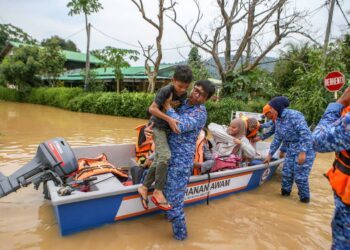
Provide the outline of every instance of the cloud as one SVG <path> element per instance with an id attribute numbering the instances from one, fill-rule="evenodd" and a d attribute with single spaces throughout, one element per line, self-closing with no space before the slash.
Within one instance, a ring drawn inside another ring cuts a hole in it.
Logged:
<path id="1" fill-rule="evenodd" d="M 69 1 L 55 0 L 0 0 L 0 21 L 18 26 L 38 40 L 44 39 L 54 35 L 70 39 L 75 42 L 81 51 L 85 51 L 86 45 L 86 34 L 84 29 L 85 23 L 83 15 L 68 16 L 69 9 L 65 6 Z M 106 46 L 112 46 L 122 48 L 133 49 L 135 48 L 117 40 L 124 41 L 133 45 L 138 45 L 138 41 L 147 46 L 155 43 L 156 30 L 142 18 L 141 14 L 133 3 L 129 0 L 100 0 L 104 9 L 89 16 L 89 20 L 96 29 L 92 29 L 91 42 L 91 49 L 100 49 Z M 183 32 L 167 18 L 165 18 L 165 28 L 163 38 L 163 48 L 171 48 L 182 47 L 189 44 Z M 182 23 L 190 23 L 194 21 L 196 17 L 196 11 L 195 6 L 191 0 L 178 0 L 178 6 L 179 11 L 178 16 Z M 218 13 L 218 10 L 213 0 L 200 1 L 204 13 L 203 22 L 200 28 L 204 33 L 208 31 L 208 27 Z M 327 9 L 323 6 L 309 18 L 310 22 L 314 25 L 314 29 L 321 31 L 320 42 L 322 43 L 328 15 Z M 187 56 L 190 49 L 188 46 L 177 50 L 163 50 L 163 62 L 174 62 L 182 60 Z M 311 1 L 299 0 L 294 0 L 294 7 L 311 11 L 324 4 L 324 0 L 315 0 Z M 147 14 L 152 20 L 156 21 L 156 15 L 158 8 L 158 1 L 154 1 L 145 0 L 145 5 Z M 334 24 L 341 24 L 344 29 L 345 21 L 340 12 L 338 7 L 336 6 L 334 14 Z M 339 26 L 334 25 L 332 31 L 333 36 L 339 36 L 341 31 Z M 343 8 L 345 12 L 350 9 L 350 1 L 344 1 Z M 239 33 L 244 32 L 242 28 Z M 209 55 L 204 55 L 205 59 Z M 238 38 L 235 35 L 233 39 Z"/>

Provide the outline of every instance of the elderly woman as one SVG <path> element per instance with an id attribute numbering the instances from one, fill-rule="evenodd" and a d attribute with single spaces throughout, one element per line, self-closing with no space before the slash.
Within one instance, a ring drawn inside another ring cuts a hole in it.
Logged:
<path id="1" fill-rule="evenodd" d="M 208 128 L 212 134 L 214 139 L 215 145 L 213 149 L 214 153 L 218 156 L 227 156 L 233 153 L 243 159 L 252 159 L 256 156 L 256 152 L 254 148 L 246 137 L 246 126 L 244 121 L 239 118 L 235 118 L 237 119 L 232 120 L 229 127 L 224 125 L 220 125 L 215 123 L 210 123 Z"/>
<path id="2" fill-rule="evenodd" d="M 310 201 L 309 181 L 308 180 L 309 176 L 315 157 L 315 153 L 313 149 L 311 132 L 303 115 L 301 112 L 287 108 L 289 105 L 289 101 L 285 96 L 280 96 L 272 99 L 263 109 L 263 114 L 267 117 L 275 122 L 275 136 L 269 150 L 269 154 L 264 162 L 267 163 L 271 161 L 272 156 L 278 149 L 283 141 L 283 150 L 286 154 L 282 174 L 282 183 L 281 194 L 284 196 L 289 196 L 292 190 L 292 187 L 294 180 L 298 188 L 300 201 L 306 203 Z"/>

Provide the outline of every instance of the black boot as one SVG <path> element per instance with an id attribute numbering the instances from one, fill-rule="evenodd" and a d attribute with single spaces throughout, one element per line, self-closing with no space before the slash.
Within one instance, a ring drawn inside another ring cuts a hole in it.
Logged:
<path id="1" fill-rule="evenodd" d="M 281 195 L 284 196 L 290 196 L 290 192 L 287 191 L 283 189 L 281 189 Z"/>
<path id="2" fill-rule="evenodd" d="M 309 203 L 310 202 L 310 198 L 304 197 L 306 198 L 301 198 L 300 201 L 304 203 Z"/>

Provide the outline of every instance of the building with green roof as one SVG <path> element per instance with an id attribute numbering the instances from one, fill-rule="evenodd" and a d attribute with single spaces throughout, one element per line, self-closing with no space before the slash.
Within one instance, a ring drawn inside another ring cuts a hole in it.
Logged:
<path id="1" fill-rule="evenodd" d="M 65 86 L 75 87 L 79 86 L 83 87 L 84 85 L 85 63 L 87 54 L 83 53 L 65 50 L 61 50 L 66 59 L 64 66 L 66 71 L 57 79 L 63 82 Z M 120 91 L 125 89 L 131 92 L 136 92 L 147 91 L 148 83 L 148 77 L 144 66 L 134 66 L 121 69 L 124 77 L 120 82 Z M 102 82 L 109 91 L 116 91 L 116 83 L 114 71 L 114 68 L 98 68 L 102 61 L 90 54 L 90 63 L 93 77 L 97 81 Z M 160 66 L 155 87 L 156 90 L 167 84 L 171 81 L 174 71 L 175 65 L 171 64 L 165 64 Z M 0 61 L 6 56 L 11 56 L 14 48 L 18 48 L 22 46 L 33 46 L 33 45 L 10 41 L 0 53 Z"/>
<path id="2" fill-rule="evenodd" d="M 125 89 L 131 92 L 136 92 L 147 91 L 148 83 L 148 77 L 146 73 L 145 67 L 141 66 L 133 66 L 126 68 L 122 68 L 123 80 L 120 81 L 120 91 Z M 106 86 L 108 90 L 115 91 L 116 89 L 116 83 L 114 71 L 114 68 L 106 67 L 108 68 L 97 68 L 92 70 L 95 80 L 103 82 Z M 83 86 L 84 80 L 84 74 L 83 69 L 77 69 L 68 71 L 61 75 L 58 79 L 64 82 L 66 86 Z M 174 71 L 176 65 L 161 65 L 159 70 L 155 87 L 156 90 L 167 84 L 171 81 Z"/>

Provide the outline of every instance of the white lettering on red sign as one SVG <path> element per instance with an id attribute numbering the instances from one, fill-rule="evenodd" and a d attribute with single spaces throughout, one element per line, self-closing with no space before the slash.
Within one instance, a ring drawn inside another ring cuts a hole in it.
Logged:
<path id="1" fill-rule="evenodd" d="M 345 80 L 343 76 L 334 78 L 326 79 L 325 80 L 325 84 L 326 86 L 330 86 L 340 84 L 344 82 Z"/>

